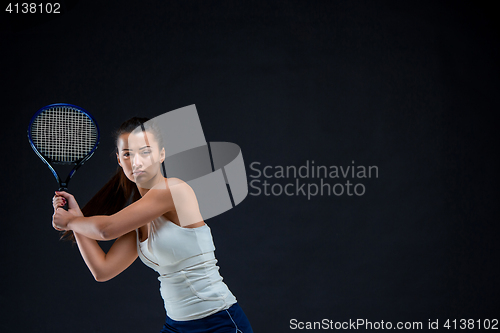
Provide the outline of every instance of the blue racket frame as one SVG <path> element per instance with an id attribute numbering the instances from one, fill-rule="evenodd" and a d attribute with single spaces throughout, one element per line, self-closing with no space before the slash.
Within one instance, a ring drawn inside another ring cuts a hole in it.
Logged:
<path id="1" fill-rule="evenodd" d="M 63 191 L 67 190 L 68 183 L 78 169 L 80 167 L 93 155 L 97 148 L 99 144 L 100 140 L 100 131 L 98 125 L 93 116 L 84 109 L 78 106 L 72 104 L 64 103 L 55 103 L 43 107 L 37 111 L 31 119 L 28 129 L 28 137 L 30 144 L 32 148 L 39 157 L 48 167 L 52 173 L 59 185 L 59 191 Z M 76 109 L 85 115 L 95 124 L 97 137 L 96 142 L 92 150 L 83 158 L 79 160 L 72 162 L 58 162 L 51 159 L 45 156 L 38 150 L 33 141 L 31 130 L 34 121 L 38 115 L 48 109 L 59 106 L 70 107 Z M 61 178 L 57 172 L 51 164 L 75 165 L 68 175 L 65 181 L 62 182 Z"/>

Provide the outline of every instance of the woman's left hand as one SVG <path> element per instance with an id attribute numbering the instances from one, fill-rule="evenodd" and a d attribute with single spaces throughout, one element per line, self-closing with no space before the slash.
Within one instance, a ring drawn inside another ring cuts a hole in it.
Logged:
<path id="1" fill-rule="evenodd" d="M 62 208 L 63 207 L 58 207 L 55 211 L 53 215 L 52 222 L 53 228 L 59 231 L 69 230 L 68 225 L 68 224 L 72 219 L 76 218 L 76 216 Z"/>
<path id="2" fill-rule="evenodd" d="M 57 191 L 53 199 L 53 204 L 54 212 L 52 222 L 53 228 L 59 231 L 69 230 L 68 223 L 74 218 L 78 216 L 83 216 L 83 215 L 74 197 L 70 194 L 66 192 L 62 191 Z M 63 207 L 67 202 L 68 204 L 68 212 Z"/>

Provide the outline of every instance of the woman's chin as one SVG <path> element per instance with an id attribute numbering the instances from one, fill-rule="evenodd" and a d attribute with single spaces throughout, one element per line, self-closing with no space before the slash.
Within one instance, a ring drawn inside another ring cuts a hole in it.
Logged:
<path id="1" fill-rule="evenodd" d="M 148 177 L 144 175 L 136 175 L 138 176 L 134 176 L 134 182 L 139 185 L 140 184 L 148 183 L 151 179 L 151 177 Z"/>
<path id="2" fill-rule="evenodd" d="M 143 188 L 147 188 L 149 189 L 153 187 L 156 183 L 160 181 L 164 177 L 158 177 L 152 176 L 150 172 L 142 172 L 138 173 L 135 173 L 131 174 L 131 177 L 127 177 L 138 186 Z"/>
<path id="3" fill-rule="evenodd" d="M 140 187 L 145 188 L 151 189 L 157 182 L 154 178 L 155 177 L 136 177 L 135 180 L 136 185 Z"/>

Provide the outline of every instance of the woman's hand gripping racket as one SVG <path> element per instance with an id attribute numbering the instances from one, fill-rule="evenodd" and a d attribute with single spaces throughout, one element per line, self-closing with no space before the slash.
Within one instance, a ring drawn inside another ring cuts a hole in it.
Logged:
<path id="1" fill-rule="evenodd" d="M 54 212 L 52 222 L 53 227 L 58 231 L 62 231 L 66 230 L 69 222 L 73 217 L 83 216 L 79 206 L 73 195 L 70 194 L 64 191 L 56 191 L 55 195 L 53 198 L 53 204 Z M 68 207 L 67 211 L 63 209 L 62 211 L 57 209 L 66 206 Z"/>
<path id="2" fill-rule="evenodd" d="M 59 184 L 59 191 L 66 191 L 70 180 L 79 167 L 83 165 L 93 154 L 97 148 L 100 137 L 99 129 L 95 120 L 87 111 L 80 107 L 70 104 L 60 103 L 46 106 L 37 111 L 31 120 L 28 129 L 28 136 L 31 146 L 36 153 L 49 168 Z M 58 173 L 54 168 L 54 165 L 68 165 L 73 167 L 65 179 L 61 178 Z"/>

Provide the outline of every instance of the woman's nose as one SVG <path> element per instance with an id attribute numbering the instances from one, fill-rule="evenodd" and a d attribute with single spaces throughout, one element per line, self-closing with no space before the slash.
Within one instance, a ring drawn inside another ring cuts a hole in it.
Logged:
<path id="1" fill-rule="evenodd" d="M 140 158 L 140 154 L 136 154 L 133 156 L 132 163 L 134 167 L 138 167 L 142 166 L 142 159 Z"/>

